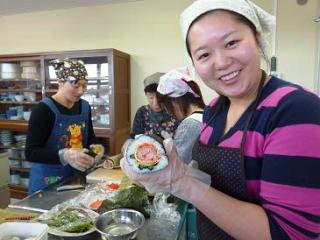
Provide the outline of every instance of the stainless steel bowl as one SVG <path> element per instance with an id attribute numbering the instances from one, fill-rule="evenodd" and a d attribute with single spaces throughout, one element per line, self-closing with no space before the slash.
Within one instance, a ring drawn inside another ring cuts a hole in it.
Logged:
<path id="1" fill-rule="evenodd" d="M 102 239 L 107 240 L 126 240 L 133 239 L 136 237 L 138 229 L 142 227 L 145 221 L 144 215 L 135 210 L 131 209 L 116 209 L 104 213 L 97 218 L 95 223 L 95 227 L 97 231 L 101 234 Z"/>

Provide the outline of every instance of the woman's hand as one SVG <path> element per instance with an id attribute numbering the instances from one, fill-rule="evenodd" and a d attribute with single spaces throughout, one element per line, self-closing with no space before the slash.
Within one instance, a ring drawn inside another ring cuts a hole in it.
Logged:
<path id="1" fill-rule="evenodd" d="M 122 169 L 127 176 L 133 180 L 141 183 L 150 192 L 167 192 L 172 194 L 182 199 L 187 201 L 192 202 L 199 200 L 206 192 L 210 186 L 199 181 L 193 178 L 187 174 L 187 167 L 179 157 L 175 146 L 172 139 L 170 138 L 164 140 L 163 144 L 168 154 L 169 162 L 168 166 L 162 170 L 157 172 L 145 174 L 139 174 L 133 171 L 131 167 L 128 163 L 124 157 L 120 163 Z"/>
<path id="2" fill-rule="evenodd" d="M 89 150 L 85 149 L 66 148 L 64 149 L 59 150 L 59 154 L 60 160 L 63 165 L 69 164 L 72 167 L 78 170 L 83 171 L 87 170 L 89 168 L 95 163 L 95 159 L 86 153 Z"/>

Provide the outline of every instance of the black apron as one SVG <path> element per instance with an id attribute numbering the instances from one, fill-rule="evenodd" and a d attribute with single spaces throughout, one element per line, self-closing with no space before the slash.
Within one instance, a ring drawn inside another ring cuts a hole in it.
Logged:
<path id="1" fill-rule="evenodd" d="M 193 149 L 192 159 L 198 161 L 199 169 L 211 175 L 211 187 L 212 187 L 234 198 L 245 201 L 250 201 L 246 186 L 246 178 L 244 162 L 244 148 L 246 136 L 246 133 L 251 123 L 253 115 L 258 103 L 266 77 L 266 73 L 262 71 L 262 75 L 259 86 L 257 97 L 251 106 L 252 106 L 251 110 L 245 122 L 240 148 L 231 148 L 207 145 L 201 144 L 198 140 Z M 198 235 L 201 240 L 211 240 L 215 239 L 222 240 L 234 239 L 226 233 L 199 211 L 197 211 L 197 215 Z M 208 124 L 213 120 L 214 116 L 213 116 Z"/>

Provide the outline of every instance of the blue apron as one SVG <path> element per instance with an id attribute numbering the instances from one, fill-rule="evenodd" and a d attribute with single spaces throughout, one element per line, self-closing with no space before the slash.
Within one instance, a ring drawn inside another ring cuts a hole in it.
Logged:
<path id="1" fill-rule="evenodd" d="M 60 113 L 55 104 L 50 98 L 46 98 L 41 101 L 46 104 L 55 114 L 55 122 L 51 133 L 45 145 L 45 148 L 52 148 L 58 150 L 65 148 L 82 148 L 87 146 L 88 134 L 89 113 L 90 107 L 87 101 L 81 100 L 81 114 L 75 115 L 65 115 Z M 68 165 L 64 166 L 60 164 L 31 163 L 31 169 L 28 193 L 29 195 L 50 185 L 64 178 L 74 175 L 78 171 Z"/>

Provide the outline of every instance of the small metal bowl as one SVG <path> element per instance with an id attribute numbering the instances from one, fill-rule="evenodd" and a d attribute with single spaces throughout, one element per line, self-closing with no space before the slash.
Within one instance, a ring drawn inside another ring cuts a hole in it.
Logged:
<path id="1" fill-rule="evenodd" d="M 97 218 L 95 222 L 95 227 L 97 231 L 101 234 L 102 239 L 107 240 L 126 240 L 133 239 L 136 237 L 138 229 L 142 227 L 145 221 L 144 215 L 137 211 L 132 209 L 116 209 L 104 213 Z"/>

